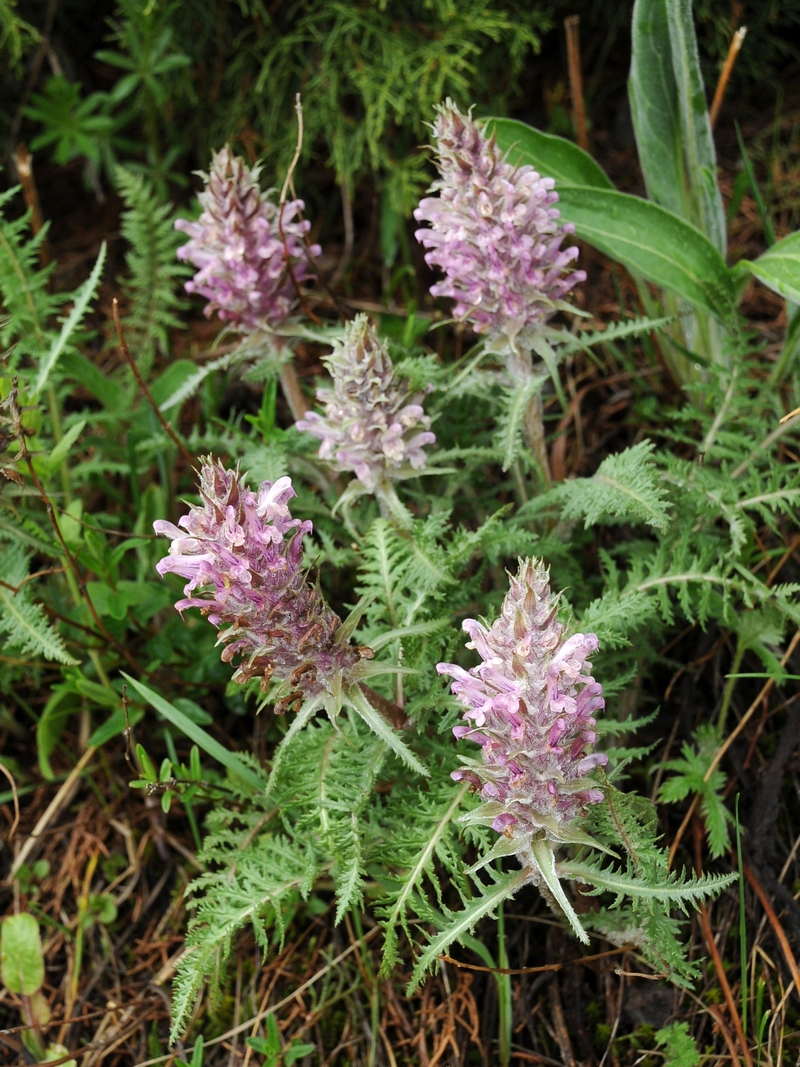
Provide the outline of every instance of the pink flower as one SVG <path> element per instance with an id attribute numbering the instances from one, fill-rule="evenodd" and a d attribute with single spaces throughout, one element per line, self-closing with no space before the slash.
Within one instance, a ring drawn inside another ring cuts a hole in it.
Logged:
<path id="1" fill-rule="evenodd" d="M 397 380 L 388 351 L 369 324 L 366 315 L 360 315 L 346 327 L 344 341 L 336 346 L 326 361 L 333 377 L 333 387 L 321 387 L 316 397 L 324 406 L 325 414 L 310 412 L 296 424 L 298 429 L 309 432 L 321 440 L 319 457 L 331 462 L 336 470 L 353 472 L 368 492 L 372 492 L 394 479 L 405 477 L 424 468 L 426 461 L 424 446 L 435 442 L 435 435 L 429 431 L 430 421 L 420 404 L 421 396 L 411 396 Z"/>
<path id="2" fill-rule="evenodd" d="M 486 803 L 475 814 L 509 839 L 523 865 L 536 867 L 531 855 L 532 839 L 565 840 L 561 832 L 581 816 L 587 804 L 600 802 L 604 795 L 586 775 L 607 762 L 606 755 L 590 751 L 596 737 L 594 713 L 604 707 L 601 685 L 592 678 L 587 657 L 599 647 L 595 634 L 576 634 L 566 640 L 557 616 L 557 599 L 550 592 L 548 571 L 538 561 L 522 560 L 497 620 L 490 628 L 468 618 L 462 626 L 472 639 L 466 647 L 475 649 L 483 662 L 467 671 L 453 664 L 439 663 L 436 670 L 453 678 L 452 691 L 466 709 L 463 718 L 467 724 L 454 727 L 454 734 L 477 743 L 481 749 L 481 762 L 464 758 L 465 768 L 452 773 L 456 781 L 468 781 Z"/>
<path id="3" fill-rule="evenodd" d="M 298 283 L 310 276 L 303 239 L 310 226 L 309 222 L 294 219 L 304 206 L 301 199 L 285 203 L 281 212 L 283 239 L 279 222 L 279 208 L 260 189 L 258 183 L 259 167 L 251 170 L 226 147 L 212 157 L 211 173 L 204 175 L 205 189 L 198 197 L 203 210 L 198 222 L 177 219 L 175 227 L 189 235 L 190 241 L 177 251 L 179 258 L 188 260 L 199 269 L 193 280 L 186 283 L 187 292 L 198 292 L 209 301 L 204 313 L 209 316 L 217 309 L 220 317 L 245 331 L 254 331 L 265 325 L 275 330 L 289 315 L 296 301 L 296 291 L 291 274 Z M 310 247 L 313 255 L 319 255 L 320 247 L 316 245 Z"/>
<path id="4" fill-rule="evenodd" d="M 521 343 L 552 316 L 573 286 L 586 278 L 583 271 L 568 272 L 569 264 L 579 255 L 575 245 L 562 250 L 561 243 L 575 227 L 560 224 L 553 178 L 542 177 L 530 166 L 513 167 L 499 152 L 494 137 L 488 138 L 477 124 L 449 101 L 438 109 L 434 130 L 440 177 L 431 188 L 440 195 L 423 199 L 413 216 L 431 225 L 416 232 L 417 239 L 428 249 L 425 262 L 444 271 L 446 278 L 430 288 L 432 295 L 455 299 L 454 317 L 471 321 L 476 331 L 494 340 L 503 336 Z"/>
<path id="5" fill-rule="evenodd" d="M 226 662 L 241 657 L 233 680 L 242 683 L 259 676 L 265 692 L 272 677 L 288 683 L 288 694 L 277 703 L 276 712 L 326 691 L 341 691 L 342 681 L 366 652 L 339 639 L 340 620 L 323 600 L 318 588 L 307 583 L 303 560 L 302 540 L 312 529 L 312 523 L 292 518 L 287 502 L 296 494 L 288 477 L 262 484 L 257 493 L 246 488 L 239 474 L 207 458 L 200 473 L 201 506 L 193 505 L 176 525 L 160 519 L 153 524 L 156 532 L 172 539 L 169 554 L 156 565 L 159 574 L 175 573 L 188 580 L 176 610 L 198 607 L 220 631 L 218 641 L 223 646 L 222 659 Z"/>

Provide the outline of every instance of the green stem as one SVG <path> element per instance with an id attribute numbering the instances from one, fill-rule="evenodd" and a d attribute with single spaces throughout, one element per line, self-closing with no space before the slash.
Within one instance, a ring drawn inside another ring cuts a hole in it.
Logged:
<path id="1" fill-rule="evenodd" d="M 507 974 L 497 974 L 499 1027 L 499 1058 L 501 1067 L 509 1067 L 511 1054 L 510 1049 L 512 1033 L 512 996 L 511 977 Z M 497 908 L 498 964 L 500 969 L 508 969 L 508 960 L 506 948 L 504 920 L 504 908 L 502 902 Z"/>
<path id="2" fill-rule="evenodd" d="M 731 701 L 734 687 L 737 680 L 736 676 L 738 673 L 744 653 L 745 648 L 741 641 L 737 640 L 737 644 L 723 696 L 718 719 L 718 729 L 723 735 L 725 722 Z"/>

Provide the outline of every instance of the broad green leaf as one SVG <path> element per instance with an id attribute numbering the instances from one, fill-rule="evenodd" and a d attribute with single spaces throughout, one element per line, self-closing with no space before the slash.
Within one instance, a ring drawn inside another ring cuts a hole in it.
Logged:
<path id="1" fill-rule="evenodd" d="M 121 412 L 129 407 L 126 392 L 121 385 L 109 378 L 93 363 L 78 351 L 66 351 L 61 358 L 61 366 L 63 371 L 84 386 L 93 396 L 99 400 L 112 412 Z"/>
<path id="2" fill-rule="evenodd" d="M 232 752 L 219 743 L 209 734 L 156 692 L 123 672 L 121 674 L 140 696 L 209 755 L 259 792 L 263 792 L 265 780 L 246 765 Z"/>
<path id="3" fill-rule="evenodd" d="M 44 963 L 38 922 L 33 915 L 24 912 L 6 917 L 0 926 L 0 976 L 3 984 L 12 993 L 24 996 L 31 996 L 42 986 L 44 979 Z"/>
<path id="4" fill-rule="evenodd" d="M 652 200 L 681 217 L 686 217 L 685 179 L 677 107 L 678 92 L 673 68 L 665 0 L 636 0 L 633 11 L 632 30 L 632 55 L 628 91 L 637 147 L 648 195 Z"/>
<path id="5" fill-rule="evenodd" d="M 52 477 L 61 467 L 69 455 L 71 449 L 82 433 L 86 425 L 86 420 L 79 420 L 68 429 L 49 454 L 43 458 L 47 477 Z"/>
<path id="6" fill-rule="evenodd" d="M 45 779 L 52 781 L 55 777 L 50 764 L 49 758 L 60 738 L 67 720 L 78 705 L 76 694 L 64 684 L 58 687 L 49 698 L 36 725 L 36 739 L 38 760 L 41 773 Z"/>
<path id="7" fill-rule="evenodd" d="M 501 152 L 508 154 L 509 161 L 516 165 L 531 165 L 542 175 L 556 180 L 558 190 L 565 184 L 597 187 L 603 189 L 614 189 L 613 184 L 602 169 L 589 154 L 572 142 L 558 136 L 544 133 L 520 121 L 500 118 L 487 119 L 487 132 L 494 132 Z"/>
<path id="8" fill-rule="evenodd" d="M 800 303 L 800 230 L 777 242 L 755 261 L 742 260 L 736 266 L 737 274 L 745 270 L 749 272 L 778 294 L 795 303 Z"/>
<path id="9" fill-rule="evenodd" d="M 657 203 L 697 226 L 724 256 L 725 249 L 725 220 L 721 198 L 716 182 L 716 159 L 698 60 L 690 0 L 636 0 L 633 11 L 631 72 L 629 82 L 629 96 L 639 156 L 649 196 Z"/>
<path id="10" fill-rule="evenodd" d="M 88 279 L 77 292 L 72 310 L 63 325 L 60 333 L 41 365 L 32 394 L 33 399 L 37 396 L 45 385 L 50 373 L 73 333 L 79 324 L 95 294 L 105 262 L 106 246 L 104 241 L 95 265 Z"/>
<path id="11" fill-rule="evenodd" d="M 734 289 L 732 275 L 717 249 L 693 226 L 666 209 L 637 197 L 615 191 L 575 186 L 564 186 L 560 191 L 559 207 L 563 220 L 574 222 L 577 235 L 648 281 L 668 289 L 724 322 L 729 319 L 734 307 Z"/>
<path id="12" fill-rule="evenodd" d="M 647 0 L 648 3 L 664 3 L 666 8 L 670 46 L 677 90 L 681 142 L 685 157 L 692 212 L 691 221 L 705 234 L 724 257 L 726 249 L 726 224 L 723 204 L 716 178 L 716 155 L 706 102 L 693 19 L 691 0 Z"/>

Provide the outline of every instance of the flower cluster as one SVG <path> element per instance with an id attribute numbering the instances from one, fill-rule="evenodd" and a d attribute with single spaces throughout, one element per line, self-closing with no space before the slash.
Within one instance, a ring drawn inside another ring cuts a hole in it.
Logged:
<path id="1" fill-rule="evenodd" d="M 441 195 L 423 199 L 414 214 L 417 220 L 431 225 L 416 232 L 417 239 L 429 250 L 425 256 L 428 266 L 442 268 L 447 278 L 431 288 L 432 295 L 455 299 L 454 317 L 472 322 L 476 331 L 487 335 L 493 341 L 504 336 L 514 344 L 542 326 L 576 283 L 585 279 L 585 271 L 565 272 L 578 254 L 577 247 L 560 248 L 562 241 L 575 227 L 560 224 L 553 178 L 542 177 L 530 166 L 513 167 L 499 152 L 494 137 L 488 138 L 476 123 L 448 100 L 439 110 L 433 129 L 438 157 L 439 180 L 431 187 Z"/>
<path id="2" fill-rule="evenodd" d="M 319 388 L 317 398 L 324 406 L 326 414 L 308 413 L 296 426 L 321 439 L 319 458 L 331 461 L 337 470 L 353 472 L 368 492 L 372 492 L 391 481 L 423 468 L 426 462 L 424 446 L 435 442 L 435 436 L 429 429 L 431 420 L 424 413 L 418 396 L 412 396 L 398 383 L 388 351 L 369 324 L 366 315 L 360 315 L 346 327 L 344 341 L 336 346 L 326 361 L 333 379 L 333 388 Z"/>
<path id="3" fill-rule="evenodd" d="M 178 256 L 199 268 L 193 280 L 186 283 L 187 292 L 198 293 L 210 301 L 205 310 L 209 316 L 217 309 L 221 318 L 246 331 L 254 331 L 265 325 L 275 329 L 289 316 L 296 299 L 295 284 L 309 277 L 306 254 L 303 242 L 311 223 L 294 219 L 304 206 L 301 199 L 285 203 L 281 210 L 262 193 L 258 184 L 259 167 L 251 170 L 226 147 L 213 156 L 209 175 L 204 175 L 205 189 L 198 197 L 203 210 L 198 221 L 176 220 L 175 227 L 189 235 L 190 241 L 179 249 Z M 321 249 L 315 245 L 310 247 L 313 255 L 318 255 Z"/>
<path id="4" fill-rule="evenodd" d="M 259 676 L 265 692 L 272 677 L 288 682 L 291 691 L 276 706 L 277 712 L 327 691 L 339 690 L 353 665 L 370 652 L 341 641 L 340 620 L 324 601 L 318 589 L 307 583 L 303 567 L 303 537 L 312 530 L 312 522 L 293 519 L 287 503 L 296 494 L 288 477 L 263 483 L 256 494 L 245 486 L 240 475 L 207 458 L 200 473 L 201 506 L 192 506 L 176 525 L 160 519 L 154 523 L 155 532 L 172 538 L 169 554 L 156 565 L 159 574 L 175 573 L 188 580 L 176 610 L 198 607 L 220 631 L 218 643 L 225 645 L 221 658 L 226 662 L 242 657 L 233 679 L 242 683 Z"/>
<path id="5" fill-rule="evenodd" d="M 606 755 L 588 751 L 596 738 L 594 712 L 604 707 L 601 685 L 592 678 L 587 657 L 599 647 L 595 634 L 577 634 L 567 639 L 557 617 L 557 600 L 550 592 L 548 571 L 539 561 L 521 561 L 498 618 L 488 630 L 476 620 L 465 620 L 462 627 L 472 638 L 467 646 L 478 651 L 483 662 L 467 672 L 455 664 L 440 663 L 436 670 L 453 678 L 452 691 L 467 709 L 463 717 L 466 723 L 453 728 L 457 738 L 468 738 L 481 746 L 482 761 L 463 759 L 465 767 L 453 773 L 452 778 L 469 782 L 485 801 L 478 816 L 509 839 L 522 864 L 536 869 L 530 853 L 532 839 L 566 840 L 565 829 L 581 815 L 586 805 L 603 800 L 603 794 L 586 775 L 608 761 Z"/>

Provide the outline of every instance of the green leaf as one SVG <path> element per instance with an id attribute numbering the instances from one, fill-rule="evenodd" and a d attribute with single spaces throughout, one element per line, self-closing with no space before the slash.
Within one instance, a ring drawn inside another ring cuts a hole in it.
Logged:
<path id="1" fill-rule="evenodd" d="M 103 243 L 95 265 L 89 277 L 77 292 L 72 310 L 63 325 L 60 333 L 41 365 L 32 393 L 32 399 L 37 396 L 45 385 L 50 374 L 61 353 L 86 312 L 99 284 L 106 256 L 106 242 Z"/>
<path id="2" fill-rule="evenodd" d="M 78 351 L 66 351 L 61 358 L 61 367 L 64 372 L 84 386 L 93 396 L 102 402 L 109 411 L 120 412 L 127 408 L 128 404 L 125 390 L 118 383 L 105 376 L 96 365 Z"/>
<path id="3" fill-rule="evenodd" d="M 800 230 L 777 242 L 755 261 L 741 260 L 735 268 L 737 274 L 747 271 L 753 275 L 778 294 L 795 303 L 800 303 Z"/>
<path id="4" fill-rule="evenodd" d="M 419 760 L 400 738 L 398 734 L 375 709 L 360 689 L 356 686 L 350 686 L 345 695 L 347 701 L 376 735 L 381 738 L 400 760 L 417 773 L 425 777 L 430 777 L 430 772 Z"/>
<path id="5" fill-rule="evenodd" d="M 38 922 L 32 914 L 20 913 L 5 918 L 0 926 L 0 978 L 8 990 L 12 993 L 24 996 L 31 996 L 42 987 L 44 979 L 44 963 Z"/>
<path id="6" fill-rule="evenodd" d="M 61 467 L 67 458 L 73 446 L 83 431 L 86 425 L 86 420 L 82 419 L 71 426 L 65 433 L 48 455 L 43 457 L 47 477 L 52 477 Z"/>
<path id="7" fill-rule="evenodd" d="M 690 0 L 636 0 L 633 13 L 632 40 L 633 47 L 629 94 L 639 155 L 649 195 L 654 201 L 695 225 L 724 256 L 726 246 L 724 209 L 716 180 L 716 158 L 700 69 Z"/>
<path id="8" fill-rule="evenodd" d="M 88 746 L 98 747 L 106 743 L 124 732 L 127 725 L 134 726 L 144 717 L 144 711 L 139 708 L 129 708 L 127 723 L 124 709 L 118 709 L 102 724 L 92 733 L 88 741 Z"/>
<path id="9" fill-rule="evenodd" d="M 629 521 L 642 522 L 665 534 L 669 526 L 669 501 L 666 489 L 659 484 L 660 473 L 652 458 L 654 447 L 653 441 L 642 441 L 627 450 L 607 457 L 600 465 L 593 477 L 570 480 L 555 488 L 552 493 L 562 504 L 562 518 L 584 517 L 586 530 L 603 521 Z"/>
<path id="10" fill-rule="evenodd" d="M 730 319 L 735 301 L 733 278 L 718 250 L 695 227 L 664 208 L 629 194 L 589 187 L 566 186 L 561 189 L 559 207 L 563 219 L 574 223 L 577 235 L 645 279 L 670 290 L 724 322 Z"/>
<path id="11" fill-rule="evenodd" d="M 293 1041 L 289 1047 L 284 1053 L 283 1058 L 285 1067 L 289 1067 L 297 1061 L 312 1053 L 316 1050 L 316 1046 L 312 1044 Z"/>
<path id="12" fill-rule="evenodd" d="M 724 209 L 716 178 L 716 156 L 700 67 L 691 0 L 649 0 L 664 3 L 666 7 L 673 67 L 678 91 L 677 98 L 679 111 L 681 142 L 686 161 L 686 173 L 692 207 L 691 221 L 700 229 L 724 256 L 726 248 L 726 227 Z"/>
<path id="13" fill-rule="evenodd" d="M 433 937 L 417 961 L 408 986 L 409 993 L 418 987 L 428 969 L 433 965 L 437 958 L 447 950 L 452 943 L 470 932 L 481 918 L 491 913 L 505 900 L 511 897 L 530 876 L 530 872 L 526 867 L 501 877 L 480 896 L 474 898 L 463 911 L 448 916 L 448 925 Z"/>
<path id="14" fill-rule="evenodd" d="M 60 738 L 67 720 L 77 706 L 76 694 L 66 685 L 56 688 L 48 700 L 36 725 L 36 741 L 39 766 L 43 777 L 51 782 L 55 777 L 48 759 Z"/>
<path id="15" fill-rule="evenodd" d="M 0 553 L 0 573 L 8 584 L 21 587 L 17 592 L 0 585 L 0 632 L 8 634 L 8 644 L 25 652 L 37 655 L 69 665 L 75 665 L 79 662 L 68 654 L 58 633 L 49 623 L 42 607 L 31 599 L 31 583 L 22 584 L 28 576 L 27 560 L 21 545 L 17 543 L 9 546 Z"/>
<path id="16" fill-rule="evenodd" d="M 589 154 L 572 142 L 555 135 L 544 133 L 520 121 L 500 118 L 491 118 L 486 121 L 486 129 L 488 133 L 494 132 L 500 149 L 514 165 L 532 165 L 542 176 L 555 178 L 558 192 L 564 184 L 596 187 L 602 189 L 614 189 L 613 184 L 602 169 Z"/>
<path id="17" fill-rule="evenodd" d="M 674 1022 L 656 1032 L 655 1037 L 657 1045 L 665 1048 L 663 1067 L 698 1067 L 701 1061 L 701 1057 L 694 1039 L 689 1032 L 689 1023 L 684 1022 Z"/>
<path id="18" fill-rule="evenodd" d="M 652 200 L 681 217 L 686 217 L 685 179 L 678 118 L 678 92 L 673 67 L 665 2 L 661 0 L 635 0 L 632 22 L 632 55 L 628 91 L 639 158 L 645 180 L 648 195 Z"/>
<path id="19" fill-rule="evenodd" d="M 246 765 L 232 752 L 219 743 L 204 730 L 156 692 L 123 672 L 123 676 L 140 696 L 209 755 L 223 765 L 232 773 L 250 785 L 259 792 L 264 791 L 265 779 L 258 775 Z"/>
<path id="20" fill-rule="evenodd" d="M 537 864 L 542 877 L 553 898 L 561 908 L 569 922 L 574 933 L 582 943 L 588 944 L 590 940 L 564 890 L 556 870 L 554 850 L 549 841 L 543 838 L 531 842 L 531 852 Z"/>

